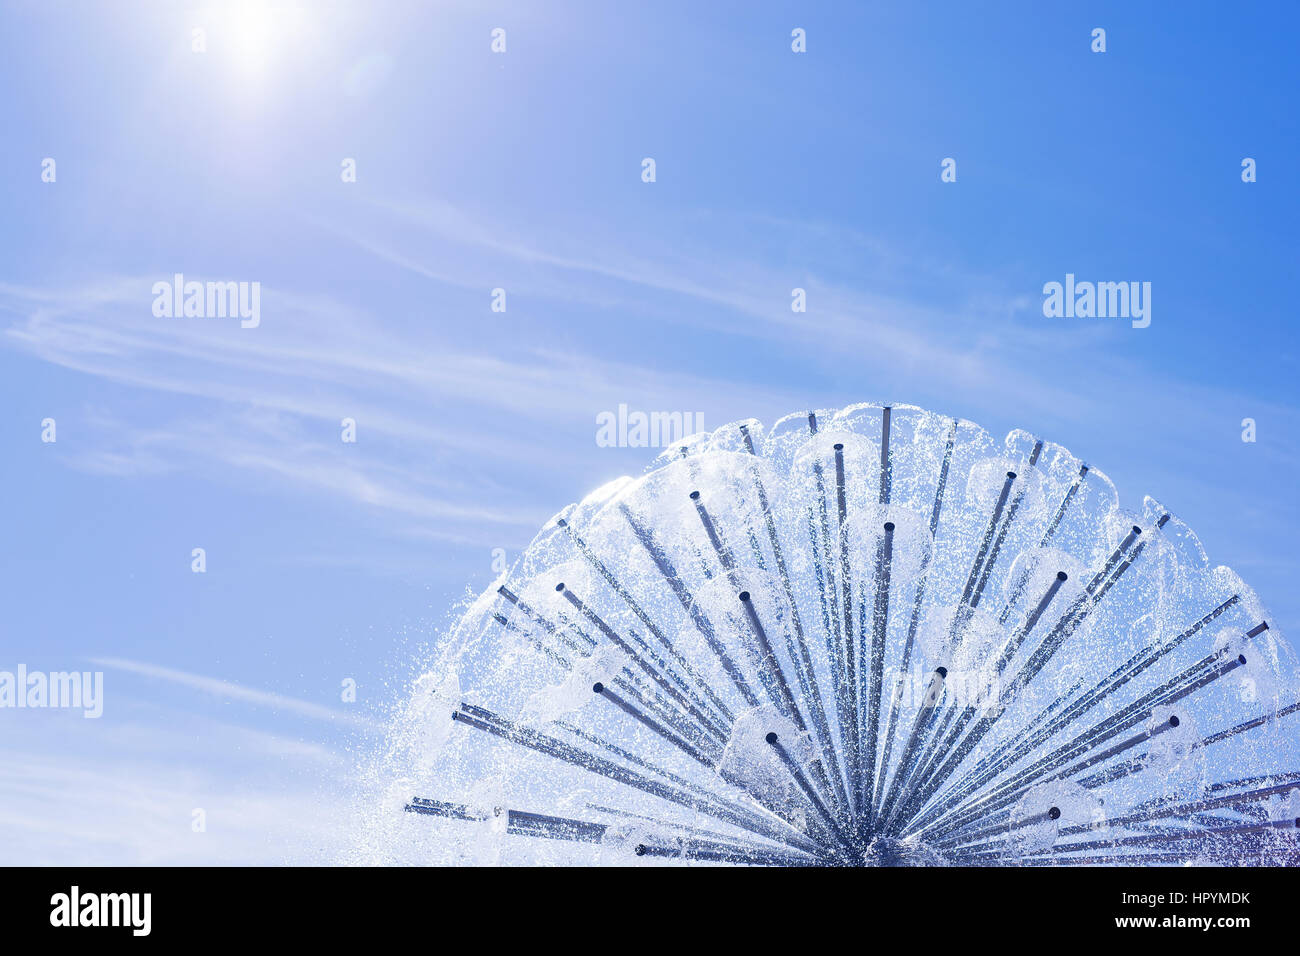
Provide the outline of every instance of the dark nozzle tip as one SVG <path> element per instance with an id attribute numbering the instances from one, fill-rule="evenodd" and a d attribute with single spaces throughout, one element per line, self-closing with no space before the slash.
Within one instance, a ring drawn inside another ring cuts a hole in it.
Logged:
<path id="1" fill-rule="evenodd" d="M 593 692 L 597 694 L 601 694 L 604 689 L 604 685 L 600 682 L 596 682 L 593 686 Z"/>
<path id="2" fill-rule="evenodd" d="M 1169 725 L 1172 727 L 1178 727 L 1181 722 L 1179 718 L 1176 715 L 1172 715 L 1169 719 Z"/>
<path id="3" fill-rule="evenodd" d="M 643 844 L 638 844 L 635 848 L 635 854 L 638 856 L 644 856 L 647 851 L 647 847 Z"/>
<path id="4" fill-rule="evenodd" d="M 892 533 L 895 529 L 895 524 L 891 521 L 884 523 L 884 531 Z"/>
<path id="5" fill-rule="evenodd" d="M 1061 810 L 1057 806 L 1052 806 L 1048 812 L 1049 819 L 1056 820 L 1060 818 L 1061 814 Z"/>
<path id="6" fill-rule="evenodd" d="M 562 528 L 567 526 L 568 522 L 562 518 L 557 520 L 557 526 Z"/>
<path id="7" fill-rule="evenodd" d="M 562 581 L 555 586 L 555 592 L 563 592 L 565 589 L 565 585 Z"/>
<path id="8" fill-rule="evenodd" d="M 1058 571 L 1056 577 L 1057 580 L 1063 582 L 1068 579 L 1068 574 L 1063 571 Z"/>
<path id="9" fill-rule="evenodd" d="M 775 744 L 778 740 L 778 734 L 774 732 L 769 732 L 765 737 L 766 742 L 770 744 Z"/>
<path id="10" fill-rule="evenodd" d="M 690 492 L 689 496 L 691 500 L 698 500 L 700 496 L 700 492 L 697 490 Z"/>
<path id="11" fill-rule="evenodd" d="M 942 678 L 946 678 L 947 674 L 947 669 L 943 667 L 937 667 L 935 672 Z"/>
<path id="12" fill-rule="evenodd" d="M 843 451 L 844 447 L 843 443 L 837 443 L 832 447 L 837 453 Z"/>
<path id="13" fill-rule="evenodd" d="M 1017 473 L 1013 471 L 1006 472 L 1006 477 L 1013 480 L 1017 477 Z"/>
<path id="14" fill-rule="evenodd" d="M 1138 535 L 1142 534 L 1142 528 L 1137 525 L 1133 525 L 1131 529 L 1133 534 Z"/>
<path id="15" fill-rule="evenodd" d="M 751 598 L 750 592 L 746 591 L 741 591 L 738 596 L 741 602 L 749 602 Z"/>
<path id="16" fill-rule="evenodd" d="M 1237 659 L 1239 664 L 1244 665 L 1248 662 L 1244 655 L 1239 655 Z"/>

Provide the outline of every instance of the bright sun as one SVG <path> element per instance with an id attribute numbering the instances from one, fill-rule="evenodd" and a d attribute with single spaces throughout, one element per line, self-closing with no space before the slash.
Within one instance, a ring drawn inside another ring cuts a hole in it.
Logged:
<path id="1" fill-rule="evenodd" d="M 208 24 L 209 44 L 212 52 L 225 57 L 236 72 L 250 79 L 259 79 L 302 46 L 302 30 L 308 26 L 303 7 L 298 4 L 271 0 L 228 0 L 212 4 L 204 10 L 204 17 Z"/>
<path id="2" fill-rule="evenodd" d="M 264 0 L 244 0 L 244 2 L 233 4 L 227 9 L 230 48 L 236 63 L 249 71 L 261 72 L 266 66 L 273 50 L 276 30 L 275 15 Z"/>

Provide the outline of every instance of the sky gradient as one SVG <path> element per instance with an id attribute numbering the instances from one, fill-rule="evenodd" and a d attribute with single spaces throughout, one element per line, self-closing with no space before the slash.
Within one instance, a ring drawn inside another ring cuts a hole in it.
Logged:
<path id="1" fill-rule="evenodd" d="M 1299 619 L 1296 488 L 1300 449 L 1295 310 L 1298 270 L 1294 38 L 1300 18 L 1290 5 L 1133 7 L 1129 5 L 757 3 L 143 3 L 128 17 L 91 4 L 12 2 L 0 10 L 0 218 L 0 447 L 4 447 L 0 670 L 104 670 L 105 714 L 0 709 L 0 863 L 323 862 L 343 853 L 385 718 L 463 599 L 493 580 L 494 548 L 512 560 L 553 512 L 613 477 L 640 472 L 655 450 L 599 446 L 595 417 L 619 407 L 700 414 L 707 427 L 862 401 L 903 401 L 975 421 L 998 437 L 1017 426 L 1062 444 L 1110 476 L 1131 509 L 1152 494 L 1198 532 L 1212 562 L 1237 568 L 1288 634 Z M 174 276 L 261 283 L 261 322 L 153 316 L 151 286 Z M 1043 284 L 1078 279 L 1152 283 L 1152 323 L 1043 317 Z M 806 30 L 807 53 L 791 52 L 792 29 Z M 194 547 L 206 549 L 207 572 L 191 573 Z M 342 419 L 356 420 L 357 442 L 340 441 Z M 1258 182 L 1241 181 L 1244 157 L 1257 161 Z M 41 442 L 43 419 L 57 420 L 57 442 Z M 1106 53 L 1091 52 L 1093 28 L 1106 29 Z M 791 311 L 793 288 L 806 289 L 807 312 Z M 957 182 L 940 182 L 946 157 L 956 159 Z M 1242 419 L 1256 420 L 1257 442 L 1242 442 Z M 506 53 L 491 51 L 493 28 L 506 30 Z M 642 182 L 643 158 L 656 160 L 656 182 Z M 356 703 L 340 700 L 344 680 L 356 680 Z"/>

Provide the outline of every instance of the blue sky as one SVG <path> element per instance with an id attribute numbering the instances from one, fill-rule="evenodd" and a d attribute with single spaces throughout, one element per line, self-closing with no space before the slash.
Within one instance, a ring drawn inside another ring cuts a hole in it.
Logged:
<path id="1" fill-rule="evenodd" d="M 0 711 L 0 862 L 225 862 L 329 859 L 351 824 L 357 764 L 376 748 L 383 718 L 462 598 L 491 581 L 493 548 L 514 557 L 551 513 L 608 479 L 641 470 L 654 450 L 597 447 L 595 415 L 618 407 L 699 412 L 708 426 L 872 399 L 913 403 L 977 421 L 997 436 L 1019 426 L 1063 444 L 1111 476 L 1129 507 L 1151 493 L 1198 531 L 1212 561 L 1237 568 L 1287 631 L 1298 619 L 1295 485 L 1300 456 L 1295 309 L 1298 259 L 1294 45 L 1298 17 L 1289 5 L 1215 6 L 685 3 L 154 3 L 129 16 L 94 5 L 13 2 L 0 11 L 0 218 L 0 443 L 4 446 L 0 669 L 103 669 L 106 715 Z M 151 286 L 179 272 L 193 279 L 261 282 L 261 324 L 153 316 Z M 1152 283 L 1152 323 L 1043 317 L 1042 285 L 1065 277 Z M 342 418 L 357 420 L 357 443 L 340 442 Z M 792 288 L 807 289 L 808 312 L 791 312 Z M 206 549 L 207 573 L 190 572 L 193 547 Z M 1241 182 L 1242 158 L 1257 160 L 1258 182 Z M 1090 51 L 1092 28 L 1107 30 L 1107 52 Z M 939 181 L 944 157 L 957 160 L 957 182 Z M 807 53 L 790 51 L 793 28 L 807 30 Z M 57 443 L 40 441 L 44 418 L 57 420 Z M 207 832 L 191 832 L 192 809 L 207 810 Z M 358 682 L 356 704 L 339 700 L 345 678 Z M 1241 442 L 1245 417 L 1257 420 L 1258 441 Z M 642 158 L 656 159 L 656 182 L 641 181 Z M 41 182 L 43 158 L 56 159 L 57 181 Z M 507 312 L 489 308 L 496 287 L 507 289 Z M 357 182 L 341 181 L 343 159 L 356 159 Z M 504 55 L 489 48 L 496 27 L 507 30 Z M 206 30 L 206 53 L 192 52 L 193 28 Z"/>

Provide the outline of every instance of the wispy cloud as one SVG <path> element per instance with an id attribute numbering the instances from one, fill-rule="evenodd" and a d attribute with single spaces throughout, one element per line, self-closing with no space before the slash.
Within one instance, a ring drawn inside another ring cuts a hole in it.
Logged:
<path id="1" fill-rule="evenodd" d="M 150 715 L 151 722 L 114 725 L 108 716 L 91 732 L 29 723 L 23 735 L 0 744 L 0 759 L 7 771 L 0 779 L 0 839 L 6 863 L 18 865 L 149 865 L 316 864 L 333 862 L 349 850 L 348 835 L 354 831 L 359 810 L 352 761 L 320 745 L 169 711 Z M 201 811 L 203 827 L 195 828 L 196 811 Z"/>
<path id="2" fill-rule="evenodd" d="M 997 408 L 1030 406 L 1057 421 L 1084 421 L 1112 413 L 1117 404 L 1175 427 L 1184 419 L 1174 409 L 1205 408 L 1240 400 L 1228 389 L 1203 385 L 1171 368 L 1167 374 L 1132 354 L 1129 329 L 1101 323 L 1044 324 L 1036 285 L 1026 289 L 1022 279 L 977 273 L 919 250 L 907 250 L 844 227 L 786 219 L 777 222 L 790 244 L 806 250 L 801 262 L 743 240 L 756 224 L 752 219 L 705 217 L 713 232 L 741 238 L 722 253 L 689 229 L 675 235 L 671 243 L 637 231 L 635 251 L 626 249 L 628 230 L 565 232 L 564 222 L 548 222 L 542 232 L 521 221 L 491 221 L 439 199 L 411 200 L 378 199 L 350 217 L 347 226 L 320 224 L 397 267 L 433 280 L 483 290 L 502 274 L 517 274 L 520 265 L 541 268 L 524 276 L 532 291 L 567 303 L 593 302 L 606 312 L 639 315 L 653 325 L 676 322 L 696 334 L 713 331 L 733 340 L 761 339 L 779 345 L 783 353 L 804 358 L 806 368 L 849 364 L 872 381 L 870 396 L 912 401 L 939 382 L 944 393 L 963 392 L 978 405 Z M 570 377 L 576 367 L 612 368 L 611 363 L 576 356 L 566 372 L 562 356 L 542 354 L 544 365 Z M 806 288 L 812 305 L 802 314 L 790 310 L 789 289 L 796 284 Z M 1294 418 L 1297 409 L 1270 403 L 1265 411 Z M 904 394 L 880 396 L 880 388 L 899 388 L 899 382 L 911 386 Z M 674 298 L 691 307 L 673 308 Z"/>
<path id="3" fill-rule="evenodd" d="M 261 328 L 151 316 L 150 277 L 114 277 L 59 291 L 0 282 L 0 311 L 13 316 L 2 337 L 12 348 L 89 376 L 190 400 L 152 419 L 95 411 L 95 431 L 64 457 L 79 468 L 123 476 L 187 470 L 318 497 L 388 516 L 390 533 L 477 546 L 525 537 L 561 504 L 537 479 L 549 475 L 564 497 L 582 493 L 568 478 L 581 461 L 604 480 L 588 440 L 596 413 L 626 400 L 647 408 L 704 410 L 709 425 L 864 397 L 912 401 L 998 426 L 1023 425 L 1096 457 L 1070 435 L 1095 437 L 1099 422 L 1109 422 L 1108 442 L 1179 473 L 1181 452 L 1207 424 L 1189 409 L 1239 408 L 1282 425 L 1263 454 L 1282 464 L 1297 458 L 1298 411 L 1156 369 L 1116 342 L 1117 329 L 1102 325 L 1046 326 L 1034 317 L 1039 302 L 1009 280 L 960 272 L 947 263 L 831 225 L 782 221 L 817 271 L 759 241 L 729 243 L 722 254 L 708 242 L 719 230 L 742 237 L 757 224 L 705 214 L 671 245 L 647 234 L 578 229 L 561 218 L 540 232 L 524 221 L 497 221 L 437 199 L 388 199 L 357 204 L 346 223 L 316 223 L 416 280 L 466 290 L 486 313 L 486 291 L 506 274 L 522 285 L 524 309 L 588 309 L 562 337 L 540 333 L 557 327 L 552 311 L 510 333 L 469 322 L 392 322 L 324 294 L 266 288 Z M 344 416 L 358 421 L 365 452 L 348 455 L 337 434 Z M 797 283 L 809 290 L 809 312 L 791 312 L 788 287 Z M 756 380 L 746 361 L 778 372 Z M 1124 489 L 1128 502 L 1147 487 Z"/>
<path id="4" fill-rule="evenodd" d="M 204 676 L 149 663 L 114 657 L 92 657 L 90 662 L 100 667 L 116 669 L 185 686 L 222 699 L 238 701 L 273 710 L 371 731 L 382 731 L 384 724 L 368 717 L 353 714 L 284 695 L 247 687 L 230 681 Z"/>
<path id="5" fill-rule="evenodd" d="M 513 358 L 446 349 L 415 329 L 379 329 L 368 314 L 315 297 L 264 292 L 265 322 L 256 331 L 209 320 L 160 319 L 151 315 L 148 278 L 138 277 L 95 282 L 60 293 L 0 283 L 0 306 L 16 317 L 4 331 L 3 341 L 46 362 L 132 388 L 185 397 L 190 404 L 153 405 L 148 418 L 102 407 L 88 409 L 81 438 L 64 459 L 83 470 L 124 477 L 181 471 L 241 475 L 240 484 L 280 486 L 392 514 L 399 533 L 446 540 L 500 543 L 502 527 L 515 537 L 535 529 L 560 504 L 506 489 L 489 476 L 503 464 L 531 474 L 564 467 L 552 448 L 555 434 L 594 433 L 595 414 L 631 397 L 650 408 L 673 408 L 686 396 L 728 395 L 738 406 L 760 397 L 760 390 L 671 370 L 663 371 L 552 347 L 530 349 Z M 354 454 L 338 439 L 343 417 L 357 421 L 362 451 Z"/>
<path id="6" fill-rule="evenodd" d="M 483 290 L 503 274 L 518 275 L 531 293 L 566 303 L 591 303 L 607 313 L 678 325 L 691 334 L 710 333 L 777 346 L 814 367 L 848 361 L 878 382 L 929 378 L 998 399 L 1033 402 L 1086 415 L 1094 396 L 1063 386 L 1041 360 L 1062 348 L 1061 329 L 1044 329 L 1024 321 L 1042 302 L 992 276 L 964 273 L 921 254 L 909 257 L 881 241 L 825 224 L 781 221 L 791 244 L 807 250 L 802 262 L 783 259 L 762 248 L 720 250 L 687 230 L 671 243 L 639 232 L 635 251 L 626 249 L 626 230 L 574 235 L 552 221 L 541 234 L 519 222 L 488 222 L 440 199 L 412 201 L 379 200 L 348 218 L 347 226 L 323 224 L 339 236 L 399 268 L 443 284 Z M 1069 349 L 1108 365 L 1105 348 L 1114 333 L 1100 326 L 1070 329 Z M 744 238 L 756 223 L 739 219 L 707 223 L 715 231 Z M 790 289 L 804 287 L 812 304 L 805 313 L 790 310 Z"/>

